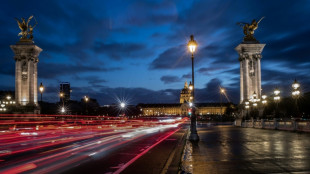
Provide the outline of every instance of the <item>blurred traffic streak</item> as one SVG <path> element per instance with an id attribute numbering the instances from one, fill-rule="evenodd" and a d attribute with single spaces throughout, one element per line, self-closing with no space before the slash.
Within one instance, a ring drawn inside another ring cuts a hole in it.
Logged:
<path id="1" fill-rule="evenodd" d="M 120 148 L 123 144 L 132 142 L 138 139 L 143 141 L 143 139 L 149 136 L 156 136 L 156 141 L 154 147 L 159 141 L 168 137 L 174 132 L 179 129 L 179 125 L 187 121 L 187 118 L 175 117 L 147 118 L 143 118 L 129 119 L 125 117 L 81 116 L 76 116 L 42 115 L 0 115 L 0 173 L 17 173 L 28 172 L 43 173 L 64 171 L 91 160 L 103 158 L 107 154 L 109 154 L 111 149 L 115 149 Z M 131 160 L 123 162 L 127 163 Z"/>

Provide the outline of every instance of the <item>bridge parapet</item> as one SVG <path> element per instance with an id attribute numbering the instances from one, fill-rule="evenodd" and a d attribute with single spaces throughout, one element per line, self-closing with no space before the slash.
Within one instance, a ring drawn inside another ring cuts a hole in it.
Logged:
<path id="1" fill-rule="evenodd" d="M 305 121 L 289 120 L 286 121 L 282 120 L 278 120 L 274 119 L 276 120 L 246 120 L 240 124 L 242 126 L 240 127 L 254 128 L 273 129 L 284 130 L 295 131 L 299 131 L 310 132 L 310 120 Z"/>

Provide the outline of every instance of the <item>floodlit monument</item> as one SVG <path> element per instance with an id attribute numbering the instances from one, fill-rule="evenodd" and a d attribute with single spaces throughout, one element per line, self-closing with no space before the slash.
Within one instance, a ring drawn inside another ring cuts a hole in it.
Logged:
<path id="1" fill-rule="evenodd" d="M 257 99 L 261 98 L 261 65 L 260 61 L 262 57 L 262 52 L 265 44 L 260 44 L 254 37 L 254 31 L 257 29 L 260 22 L 264 17 L 257 22 L 254 18 L 251 24 L 247 23 L 236 23 L 243 28 L 244 37 L 242 43 L 238 45 L 235 49 L 239 53 L 240 69 L 240 103 L 242 104 L 246 101 L 250 101 L 254 94 L 256 94 Z"/>
<path id="2" fill-rule="evenodd" d="M 16 63 L 15 66 L 15 100 L 17 104 L 24 106 L 28 105 L 29 106 L 37 106 L 38 101 L 37 100 L 37 95 L 38 91 L 37 84 L 37 64 L 39 60 L 38 57 L 42 49 L 35 45 L 33 39 L 33 30 L 37 23 L 31 26 L 30 22 L 33 17 L 34 16 L 30 16 L 26 22 L 24 18 L 20 20 L 16 19 L 21 32 L 17 35 L 22 37 L 20 39 L 15 45 L 10 46 L 13 51 L 15 55 L 14 58 Z"/>
<path id="3" fill-rule="evenodd" d="M 180 101 L 181 105 L 183 103 L 188 103 L 192 101 L 192 93 L 187 83 L 188 82 L 185 82 L 184 87 L 181 91 L 180 96 Z"/>

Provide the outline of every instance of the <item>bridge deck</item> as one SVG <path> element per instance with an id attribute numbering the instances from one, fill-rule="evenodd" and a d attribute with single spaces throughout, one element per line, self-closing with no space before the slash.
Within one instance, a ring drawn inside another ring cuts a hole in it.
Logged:
<path id="1" fill-rule="evenodd" d="M 198 133 L 200 137 L 200 142 L 196 145 L 192 145 L 192 159 L 193 173 L 289 173 L 293 172 L 302 173 L 310 173 L 310 133 L 297 133 L 288 131 L 270 130 L 247 128 L 239 128 L 231 126 L 212 126 L 210 127 L 204 126 L 198 128 Z"/>

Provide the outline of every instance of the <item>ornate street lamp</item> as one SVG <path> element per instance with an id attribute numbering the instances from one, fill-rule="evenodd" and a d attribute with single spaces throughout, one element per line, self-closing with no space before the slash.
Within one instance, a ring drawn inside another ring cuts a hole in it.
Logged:
<path id="1" fill-rule="evenodd" d="M 266 101 L 267 96 L 266 95 L 262 95 L 262 104 L 265 105 L 267 104 L 267 99 Z"/>
<path id="2" fill-rule="evenodd" d="M 299 115 L 299 110 L 297 101 L 300 95 L 300 91 L 299 87 L 300 89 L 300 84 L 298 83 L 296 79 L 295 79 L 293 84 L 292 85 L 293 90 L 292 91 L 292 96 L 295 101 L 296 114 L 297 118 Z"/>
<path id="3" fill-rule="evenodd" d="M 192 102 L 193 104 L 191 108 L 192 108 L 191 123 L 190 129 L 191 133 L 189 137 L 189 140 L 195 142 L 199 141 L 199 137 L 197 133 L 196 125 L 196 121 L 195 106 L 194 107 L 195 103 L 194 104 L 195 99 L 194 90 L 195 92 L 194 85 L 194 52 L 196 51 L 197 43 L 194 39 L 194 37 L 192 34 L 190 37 L 190 41 L 188 43 L 188 48 L 191 53 L 192 67 L 192 86 L 193 84 L 192 91 L 192 98 L 193 96 Z"/>
<path id="4" fill-rule="evenodd" d="M 39 88 L 39 89 L 41 96 L 41 104 L 42 102 L 42 97 L 44 89 L 44 87 L 41 81 Z"/>

